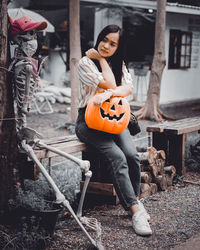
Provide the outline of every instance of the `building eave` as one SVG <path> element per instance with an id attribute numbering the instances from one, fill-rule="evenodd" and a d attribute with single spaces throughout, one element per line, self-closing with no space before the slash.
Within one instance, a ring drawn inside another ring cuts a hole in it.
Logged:
<path id="1" fill-rule="evenodd" d="M 178 13 L 183 14 L 200 15 L 200 7 L 187 5 L 184 5 L 176 3 L 167 3 L 166 10 L 168 12 Z"/>
<path id="2" fill-rule="evenodd" d="M 117 5 L 119 6 L 130 7 L 146 9 L 151 9 L 156 10 L 157 6 L 157 1 L 139 0 L 117 0 L 110 2 L 112 1 L 104 0 L 81 0 L 81 2 L 93 3 L 100 4 L 106 4 L 112 6 L 112 5 L 116 7 Z M 167 3 L 166 8 L 166 12 L 177 13 L 183 14 L 200 15 L 200 7 L 187 5 L 184 5 L 176 3 Z"/>

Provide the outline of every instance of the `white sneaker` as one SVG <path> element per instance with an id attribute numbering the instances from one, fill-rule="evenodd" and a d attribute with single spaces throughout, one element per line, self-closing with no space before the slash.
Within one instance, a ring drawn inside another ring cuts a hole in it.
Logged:
<path id="1" fill-rule="evenodd" d="M 135 216 L 132 216 L 132 221 L 133 229 L 135 230 L 136 234 L 143 236 L 150 235 L 152 235 L 152 231 L 148 222 L 145 216 L 144 217 L 144 213 L 140 210 L 133 215 Z"/>
<path id="2" fill-rule="evenodd" d="M 140 211 L 142 211 L 144 216 L 145 216 L 148 221 L 150 220 L 150 216 L 144 207 L 144 206 L 142 202 L 138 200 L 138 204 Z M 132 214 L 130 210 L 128 211 L 128 215 L 132 217 Z"/>
<path id="3" fill-rule="evenodd" d="M 143 204 L 139 199 L 138 201 L 138 205 L 140 210 L 143 211 L 144 215 L 148 221 L 149 219 L 150 221 L 150 216 L 146 210 Z"/>

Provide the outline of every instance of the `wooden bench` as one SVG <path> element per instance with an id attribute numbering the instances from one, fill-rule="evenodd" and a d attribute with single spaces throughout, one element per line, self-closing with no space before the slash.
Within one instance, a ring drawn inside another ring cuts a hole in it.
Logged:
<path id="1" fill-rule="evenodd" d="M 100 195 L 109 202 L 113 204 L 117 204 L 119 202 L 118 197 L 114 188 L 113 184 L 111 184 L 107 178 L 108 182 L 106 183 L 106 179 L 102 176 L 103 172 L 103 167 L 100 168 L 103 164 L 99 162 L 103 161 L 102 160 L 100 155 L 91 148 L 88 147 L 75 136 L 75 135 L 62 136 L 64 137 L 52 138 L 43 140 L 44 143 L 62 151 L 69 154 L 73 154 L 81 152 L 82 154 L 82 159 L 86 159 L 90 161 L 91 166 L 90 169 L 93 173 L 92 177 L 87 189 L 87 193 L 93 195 Z M 36 155 L 39 160 L 46 159 L 46 158 L 50 159 L 54 157 L 59 157 L 56 153 L 49 151 L 45 149 L 39 149 L 35 148 L 34 151 Z M 84 180 L 84 175 L 83 179 L 80 184 L 82 188 Z M 95 169 L 99 167 L 100 169 Z"/>
<path id="2" fill-rule="evenodd" d="M 152 145 L 158 150 L 163 150 L 166 152 L 168 163 L 174 165 L 176 168 L 177 174 L 182 175 L 184 175 L 186 171 L 184 163 L 185 149 L 185 145 L 187 133 L 193 132 L 196 131 L 200 132 L 200 117 L 194 117 L 190 118 L 187 118 L 174 121 L 168 121 L 151 125 L 146 128 L 147 132 L 151 132 L 152 134 Z"/>

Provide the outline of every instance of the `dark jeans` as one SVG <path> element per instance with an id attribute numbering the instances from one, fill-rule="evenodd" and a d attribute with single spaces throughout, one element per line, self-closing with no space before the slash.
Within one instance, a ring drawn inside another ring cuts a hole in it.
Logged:
<path id="1" fill-rule="evenodd" d="M 76 127 L 75 129 L 77 137 L 83 142 L 91 146 L 101 153 L 105 158 L 108 163 L 108 171 L 111 176 L 114 186 L 121 203 L 125 210 L 129 209 L 131 205 L 137 204 L 136 198 L 140 193 L 140 179 L 141 179 L 139 158 L 134 144 L 128 129 L 126 129 L 120 134 L 116 135 L 103 132 L 88 128 L 85 122 L 84 113 L 85 115 L 85 108 L 81 108 L 76 122 Z"/>

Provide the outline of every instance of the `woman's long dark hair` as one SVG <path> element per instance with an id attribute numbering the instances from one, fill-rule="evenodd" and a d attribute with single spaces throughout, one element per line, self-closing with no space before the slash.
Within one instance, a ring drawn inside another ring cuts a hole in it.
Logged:
<path id="1" fill-rule="evenodd" d="M 113 73 L 114 74 L 117 86 L 118 86 L 121 84 L 122 74 L 122 65 L 124 60 L 125 48 L 125 43 L 124 38 L 123 31 L 119 26 L 112 24 L 114 25 L 109 25 L 104 28 L 99 34 L 94 48 L 97 50 L 99 44 L 105 37 L 107 35 L 110 33 L 114 33 L 118 32 L 119 34 L 119 40 L 118 47 L 115 53 L 107 60 L 111 66 Z M 101 72 L 101 68 L 98 61 L 96 60 L 93 61 Z"/>

